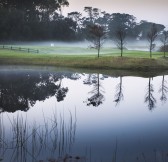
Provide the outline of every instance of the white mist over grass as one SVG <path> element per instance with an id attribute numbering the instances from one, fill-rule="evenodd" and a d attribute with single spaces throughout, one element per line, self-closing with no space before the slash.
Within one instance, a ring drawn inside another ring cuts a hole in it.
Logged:
<path id="1" fill-rule="evenodd" d="M 93 44 L 92 43 L 88 41 L 73 42 L 69 42 L 51 41 L 42 41 L 38 42 L 16 42 L 8 43 L 9 46 L 15 46 L 23 48 L 38 49 L 39 51 L 39 53 L 46 54 L 68 55 L 97 55 L 97 50 L 89 47 Z M 130 51 L 149 51 L 149 43 L 147 40 L 143 41 L 138 41 L 140 40 L 134 41 L 132 41 L 128 40 L 130 41 L 126 41 L 125 46 L 126 49 Z M 113 54 L 119 54 L 120 52 L 115 43 L 115 41 L 110 40 L 106 40 L 103 45 L 101 49 L 100 54 L 104 54 L 108 55 Z M 159 41 L 155 42 L 156 46 L 157 47 L 153 50 L 156 51 L 157 51 L 161 45 L 161 44 Z"/>

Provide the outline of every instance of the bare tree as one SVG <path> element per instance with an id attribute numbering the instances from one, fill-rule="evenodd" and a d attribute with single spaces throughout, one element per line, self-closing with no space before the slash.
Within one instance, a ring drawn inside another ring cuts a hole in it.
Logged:
<path id="1" fill-rule="evenodd" d="M 149 43 L 150 59 L 152 56 L 152 51 L 155 47 L 155 44 L 154 43 L 158 35 L 158 32 L 155 24 L 153 23 L 151 28 L 149 32 L 147 34 L 147 39 Z"/>
<path id="2" fill-rule="evenodd" d="M 90 40 L 92 43 L 93 44 L 89 47 L 97 49 L 98 53 L 98 58 L 100 54 L 100 50 L 103 45 L 104 42 L 107 36 L 107 33 L 104 27 L 104 26 L 96 24 L 92 25 L 90 25 L 88 26 L 89 30 L 89 34 L 91 35 L 91 39 Z"/>
<path id="3" fill-rule="evenodd" d="M 122 50 L 121 51 L 121 58 L 123 55 L 123 51 L 125 47 L 126 42 L 125 38 L 126 40 L 126 30 L 122 28 L 118 28 L 120 29 L 116 30 L 115 35 L 115 39 L 114 39 L 116 46 L 117 44 L 118 49 Z"/>
<path id="4" fill-rule="evenodd" d="M 168 31 L 163 31 L 162 36 L 160 40 L 161 40 L 164 54 L 164 57 L 166 57 L 166 53 L 165 55 L 166 51 L 166 46 L 168 43 Z"/>

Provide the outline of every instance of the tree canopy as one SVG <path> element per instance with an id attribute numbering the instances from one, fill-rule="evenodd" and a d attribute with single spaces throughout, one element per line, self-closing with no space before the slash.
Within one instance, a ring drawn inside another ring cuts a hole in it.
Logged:
<path id="1" fill-rule="evenodd" d="M 13 40 L 50 40 L 63 40 L 61 41 L 81 40 L 88 39 L 88 33 L 89 31 L 85 28 L 89 25 L 96 25 L 104 26 L 110 38 L 113 39 L 118 28 L 122 28 L 126 33 L 128 38 L 136 40 L 139 39 L 146 39 L 148 32 L 151 28 L 152 22 L 148 22 L 143 20 L 139 22 L 136 21 L 136 17 L 132 15 L 124 13 L 108 13 L 97 8 L 89 6 L 84 7 L 85 16 L 81 13 L 76 11 L 70 12 L 67 16 L 63 16 L 61 11 L 63 6 L 68 6 L 69 4 L 68 0 L 13 0 L 0 0 L 0 41 Z M 164 31 L 165 26 L 161 24 L 155 24 L 158 32 Z"/>

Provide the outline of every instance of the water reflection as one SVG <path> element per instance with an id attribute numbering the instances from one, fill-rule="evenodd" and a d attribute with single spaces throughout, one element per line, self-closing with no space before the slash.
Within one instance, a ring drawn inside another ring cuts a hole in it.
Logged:
<path id="1" fill-rule="evenodd" d="M 97 107 L 104 103 L 106 97 L 105 93 L 108 89 L 105 90 L 103 85 L 104 80 L 112 77 L 100 74 L 99 73 L 95 74 L 84 74 L 64 72 L 54 73 L 43 72 L 43 73 L 38 72 L 34 73 L 30 72 L 23 72 L 19 73 L 15 72 L 9 73 L 10 74 L 0 72 L 0 112 L 14 112 L 18 110 L 27 111 L 31 107 L 35 106 L 36 101 L 44 101 L 50 97 L 55 96 L 57 102 L 63 101 L 66 97 L 69 90 L 68 85 L 63 84 L 63 80 L 66 78 L 76 81 L 79 80 L 83 80 L 83 85 L 89 86 L 93 89 L 89 91 L 87 99 L 85 102 L 87 106 L 92 106 Z M 154 86 L 152 83 L 153 78 L 149 77 L 148 80 L 148 84 L 146 87 L 145 97 L 144 101 L 147 105 L 150 111 L 156 106 L 157 100 L 155 96 Z M 115 87 L 115 93 L 114 98 L 115 106 L 119 106 L 120 103 L 124 100 L 123 87 L 123 78 L 121 75 L 119 78 L 119 83 Z M 160 88 L 159 86 L 158 94 L 160 94 L 160 101 L 164 104 L 167 100 L 168 89 L 166 80 L 164 75 L 163 75 Z M 82 87 L 79 89 L 83 89 Z M 141 85 L 136 85 L 139 86 Z"/>
<path id="2" fill-rule="evenodd" d="M 161 93 L 160 99 L 163 104 L 166 103 L 167 99 L 167 95 L 168 91 L 167 83 L 165 79 L 165 77 L 163 74 L 162 83 L 160 87 L 159 92 L 160 93 Z"/>
<path id="3" fill-rule="evenodd" d="M 147 85 L 146 92 L 147 90 L 145 97 L 145 103 L 147 103 L 149 110 L 151 110 L 155 107 L 156 101 L 155 97 L 153 96 L 154 90 L 153 84 L 151 82 L 152 78 L 149 78 L 148 87 Z"/>
<path id="4" fill-rule="evenodd" d="M 86 81 L 83 82 L 86 84 L 93 85 L 93 89 L 88 93 L 92 94 L 92 96 L 88 98 L 86 102 L 87 102 L 87 106 L 93 105 L 93 106 L 97 107 L 101 104 L 102 104 L 105 99 L 103 93 L 104 93 L 103 88 L 100 81 L 100 77 L 99 74 L 98 74 L 91 76 L 90 74 Z"/>
<path id="5" fill-rule="evenodd" d="M 138 162 L 149 161 L 162 162 L 162 159 L 167 160 L 168 140 L 168 108 L 167 98 L 168 92 L 167 81 L 167 75 L 155 77 L 150 76 L 145 78 L 139 77 L 126 77 L 118 75 L 106 75 L 98 73 L 57 72 L 41 72 L 35 71 L 5 72 L 0 70 L 0 160 L 6 162 L 10 161 L 14 162 L 31 161 L 37 162 L 44 161 L 83 161 L 87 162 L 98 161 L 96 162 L 105 161 L 129 162 L 140 161 Z M 100 109 L 94 108 L 99 106 Z M 89 106 L 89 110 L 85 108 Z M 114 106 L 118 106 L 117 110 Z"/>
<path id="6" fill-rule="evenodd" d="M 122 77 L 120 77 L 120 82 L 117 84 L 116 89 L 115 98 L 114 102 L 116 102 L 116 106 L 124 99 L 123 90 L 122 81 Z"/>
<path id="7" fill-rule="evenodd" d="M 59 74 L 41 73 L 10 73 L 9 75 L 1 72 L 0 77 L 0 104 L 1 112 L 7 111 L 8 112 L 14 112 L 18 110 L 27 111 L 31 105 L 33 107 L 37 100 L 39 101 L 43 101 L 52 96 L 55 96 L 58 102 L 63 101 L 68 91 L 68 87 L 63 87 L 61 83 L 62 83 L 62 79 L 64 75 L 60 73 Z"/>

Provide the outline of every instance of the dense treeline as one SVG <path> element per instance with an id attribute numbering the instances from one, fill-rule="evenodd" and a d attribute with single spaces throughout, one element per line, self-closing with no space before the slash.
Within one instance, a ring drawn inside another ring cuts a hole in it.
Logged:
<path id="1" fill-rule="evenodd" d="M 153 23 L 152 22 L 142 21 L 137 24 L 136 19 L 133 15 L 117 13 L 109 14 L 111 13 L 101 12 L 98 8 L 86 7 L 85 6 L 84 10 L 88 15 L 84 17 L 80 12 L 72 12 L 67 15 L 67 17 L 62 16 L 61 11 L 61 7 L 69 4 L 67 0 L 52 0 L 48 1 L 44 0 L 0 0 L 0 41 L 7 40 L 62 40 L 64 41 L 89 39 L 89 36 L 87 26 L 93 24 L 99 24 L 104 26 L 108 32 L 108 36 L 113 39 L 116 29 L 121 28 L 125 30 L 128 38 L 133 39 L 145 39 Z M 158 32 L 162 31 L 166 26 L 159 24 L 155 24 Z"/>

